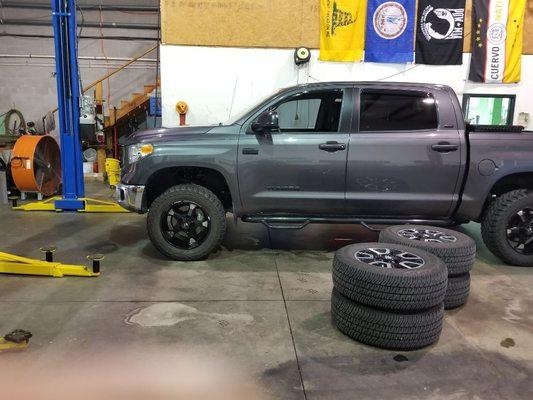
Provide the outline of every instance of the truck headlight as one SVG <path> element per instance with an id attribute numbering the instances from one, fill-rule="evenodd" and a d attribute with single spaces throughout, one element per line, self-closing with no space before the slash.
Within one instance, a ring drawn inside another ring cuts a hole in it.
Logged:
<path id="1" fill-rule="evenodd" d="M 153 144 L 142 143 L 138 143 L 128 147 L 128 157 L 129 163 L 134 163 L 143 158 L 153 153 L 154 149 Z"/>

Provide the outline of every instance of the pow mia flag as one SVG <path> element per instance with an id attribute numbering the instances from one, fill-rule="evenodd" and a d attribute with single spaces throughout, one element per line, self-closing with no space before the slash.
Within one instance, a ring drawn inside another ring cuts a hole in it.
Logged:
<path id="1" fill-rule="evenodd" d="M 442 65 L 458 65 L 462 63 L 463 36 L 465 9 L 465 0 L 419 0 L 418 9 L 418 23 L 416 37 L 416 50 L 415 63 L 419 64 Z"/>

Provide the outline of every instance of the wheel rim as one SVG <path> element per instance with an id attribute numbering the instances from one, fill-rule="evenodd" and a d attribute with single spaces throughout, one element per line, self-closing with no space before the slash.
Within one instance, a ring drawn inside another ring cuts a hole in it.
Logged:
<path id="1" fill-rule="evenodd" d="M 398 235 L 406 238 L 410 240 L 414 240 L 427 242 L 432 243 L 453 243 L 457 241 L 456 237 L 452 235 L 438 230 L 420 229 L 413 228 L 409 228 L 398 231 Z"/>
<path id="2" fill-rule="evenodd" d="M 211 224 L 210 217 L 201 206 L 194 202 L 190 201 L 181 201 L 172 204 L 161 217 L 161 230 L 166 241 L 173 246 L 187 250 L 193 249 L 201 245 L 206 239 L 210 231 Z"/>
<path id="3" fill-rule="evenodd" d="M 421 267 L 426 264 L 423 258 L 413 253 L 395 249 L 383 248 L 369 248 L 361 250 L 354 253 L 354 257 L 361 262 L 379 267 L 393 269 L 416 269 Z"/>
<path id="4" fill-rule="evenodd" d="M 509 219 L 506 230 L 507 241 L 514 250 L 520 254 L 529 255 L 533 254 L 533 208 L 524 208 L 515 214 Z"/>

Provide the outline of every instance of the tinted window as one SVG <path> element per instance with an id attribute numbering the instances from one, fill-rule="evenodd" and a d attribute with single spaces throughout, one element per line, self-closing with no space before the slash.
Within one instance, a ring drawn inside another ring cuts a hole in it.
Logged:
<path id="1" fill-rule="evenodd" d="M 394 131 L 399 130 L 403 131 L 429 129 L 436 129 L 438 125 L 436 107 L 434 99 L 431 95 L 419 92 L 404 92 L 362 91 L 361 97 L 360 131 Z"/>
<path id="2" fill-rule="evenodd" d="M 329 90 L 301 94 L 290 98 L 274 108 L 278 113 L 280 130 L 287 132 L 334 132 L 338 131 L 343 98 L 343 94 L 342 90 Z"/>

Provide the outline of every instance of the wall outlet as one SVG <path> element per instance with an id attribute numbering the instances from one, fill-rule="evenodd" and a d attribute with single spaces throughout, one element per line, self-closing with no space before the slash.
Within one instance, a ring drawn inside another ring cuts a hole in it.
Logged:
<path id="1" fill-rule="evenodd" d="M 518 125 L 525 126 L 527 126 L 530 120 L 530 114 L 525 112 L 520 112 L 518 115 Z"/>

